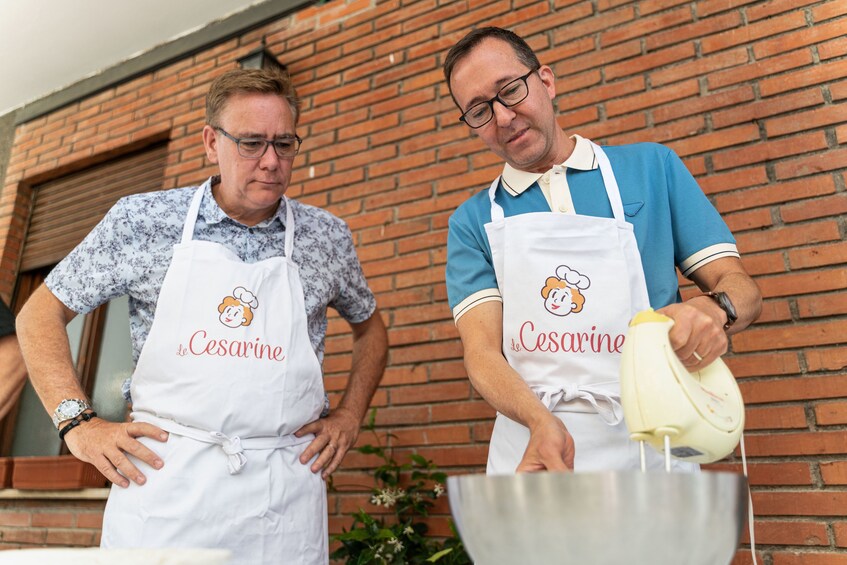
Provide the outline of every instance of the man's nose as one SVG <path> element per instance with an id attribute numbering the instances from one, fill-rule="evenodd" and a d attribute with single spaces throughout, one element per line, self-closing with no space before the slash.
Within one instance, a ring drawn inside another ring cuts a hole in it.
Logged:
<path id="1" fill-rule="evenodd" d="M 272 145 L 268 144 L 264 153 L 260 159 L 259 164 L 261 168 L 271 170 L 275 170 L 279 165 L 279 158 L 276 153 Z"/>
<path id="2" fill-rule="evenodd" d="M 498 126 L 503 127 L 508 127 L 517 114 L 497 99 L 492 104 L 492 109 Z"/>

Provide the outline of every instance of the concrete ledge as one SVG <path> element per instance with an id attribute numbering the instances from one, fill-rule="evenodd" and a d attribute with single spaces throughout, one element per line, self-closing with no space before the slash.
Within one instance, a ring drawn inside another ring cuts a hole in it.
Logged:
<path id="1" fill-rule="evenodd" d="M 110 488 L 89 488 L 91 489 L 67 490 L 30 490 L 8 489 L 0 489 L 0 500 L 106 500 L 110 491 Z"/>

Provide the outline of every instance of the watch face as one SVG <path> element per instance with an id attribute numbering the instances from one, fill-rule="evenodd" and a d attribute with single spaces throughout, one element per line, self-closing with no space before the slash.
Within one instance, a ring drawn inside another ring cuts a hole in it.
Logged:
<path id="1" fill-rule="evenodd" d="M 83 404 L 75 400 L 65 400 L 57 407 L 57 412 L 66 419 L 72 418 L 80 414 L 84 409 Z"/>

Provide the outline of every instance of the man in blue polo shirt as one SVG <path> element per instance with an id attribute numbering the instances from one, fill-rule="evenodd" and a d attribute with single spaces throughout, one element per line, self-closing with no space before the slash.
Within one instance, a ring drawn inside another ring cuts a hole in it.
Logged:
<path id="1" fill-rule="evenodd" d="M 669 339 L 681 361 L 692 371 L 705 367 L 728 349 L 727 334 L 738 332 L 756 320 L 761 308 L 760 292 L 741 264 L 733 236 L 677 156 L 665 146 L 647 143 L 603 148 L 578 135 L 568 136 L 557 124 L 553 105 L 555 82 L 551 68 L 540 63 L 531 48 L 516 34 L 499 28 L 481 28 L 470 33 L 451 49 L 444 62 L 445 77 L 463 122 L 506 162 L 502 175 L 459 207 L 449 222 L 447 281 L 449 299 L 464 348 L 465 365 L 474 387 L 498 412 L 489 449 L 488 472 L 494 474 L 538 470 L 591 470 L 637 468 L 639 461 L 637 444 L 628 439 L 620 405 L 618 371 L 621 348 L 630 318 L 650 306 L 675 320 Z M 681 303 L 675 267 L 704 293 Z"/>

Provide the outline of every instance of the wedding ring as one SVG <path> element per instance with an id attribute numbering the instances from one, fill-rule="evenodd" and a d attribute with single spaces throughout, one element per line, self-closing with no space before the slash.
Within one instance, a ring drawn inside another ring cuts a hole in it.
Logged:
<path id="1" fill-rule="evenodd" d="M 702 358 L 695 350 L 692 354 L 698 362 L 702 362 Z"/>

